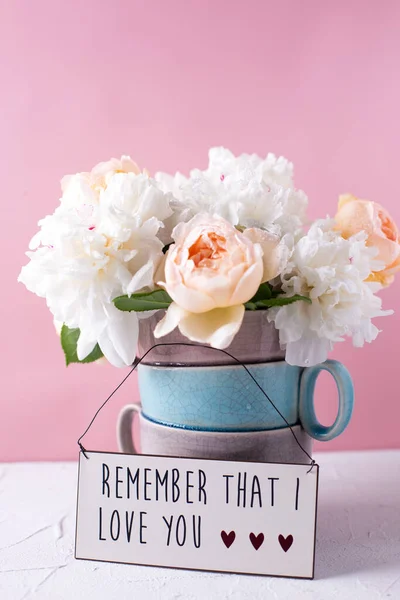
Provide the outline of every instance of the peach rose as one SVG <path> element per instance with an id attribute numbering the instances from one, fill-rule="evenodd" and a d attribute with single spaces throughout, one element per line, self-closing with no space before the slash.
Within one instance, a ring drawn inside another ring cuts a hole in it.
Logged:
<path id="1" fill-rule="evenodd" d="M 400 270 L 400 240 L 398 228 L 388 212 L 380 205 L 374 202 L 357 198 L 349 193 L 339 197 L 338 210 L 335 218 L 337 227 L 345 239 L 360 231 L 365 231 L 367 235 L 367 245 L 379 249 L 376 259 L 385 265 L 384 269 L 372 273 L 367 281 L 376 281 L 386 286 L 392 283 L 394 278 L 394 273 Z"/>
<path id="2" fill-rule="evenodd" d="M 178 326 L 182 334 L 191 340 L 212 345 L 217 348 L 227 348 L 240 328 L 245 310 L 244 304 L 256 293 L 263 278 L 264 271 L 262 246 L 258 243 L 254 243 L 224 219 L 217 216 L 197 215 L 187 223 L 181 223 L 172 231 L 175 242 L 168 251 L 165 262 L 165 281 L 159 283 L 168 293 L 173 300 L 165 316 L 157 326 L 154 333 L 157 338 L 164 336 Z"/>

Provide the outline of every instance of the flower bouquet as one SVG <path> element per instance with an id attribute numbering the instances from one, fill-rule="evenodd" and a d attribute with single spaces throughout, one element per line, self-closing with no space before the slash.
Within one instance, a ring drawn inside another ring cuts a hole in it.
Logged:
<path id="1" fill-rule="evenodd" d="M 29 289 L 45 299 L 58 327 L 67 364 L 92 362 L 103 357 L 118 368 L 134 363 L 141 332 L 150 329 L 156 343 L 176 338 L 220 349 L 234 348 L 235 340 L 242 336 L 241 349 L 253 343 L 246 336 L 247 323 L 254 322 L 273 339 L 278 352 L 271 358 L 285 368 L 276 394 L 283 395 L 290 367 L 294 376 L 291 386 L 296 386 L 305 368 L 324 363 L 334 343 L 350 337 L 357 348 L 375 339 L 379 332 L 372 319 L 392 313 L 384 309 L 377 293 L 392 282 L 395 272 L 400 269 L 399 231 L 387 211 L 378 204 L 348 194 L 340 196 L 337 216 L 307 223 L 307 195 L 294 187 L 292 163 L 271 153 L 264 159 L 246 154 L 236 157 L 224 148 L 212 148 L 207 170 L 193 169 L 189 176 L 158 173 L 153 177 L 126 156 L 99 164 L 90 171 L 63 177 L 60 203 L 53 214 L 39 221 L 39 231 L 30 242 L 29 261 L 18 278 Z M 191 384 L 181 380 L 173 395 L 183 395 L 182 405 L 191 405 L 186 420 L 177 414 L 147 414 L 158 422 L 213 431 L 266 430 L 259 406 L 242 428 L 234 418 L 232 428 L 217 420 L 193 415 L 193 402 L 185 397 L 194 393 Z M 232 401 L 232 381 L 247 399 L 252 381 L 242 381 L 242 376 L 228 374 L 229 396 Z M 149 375 L 144 376 L 140 397 L 157 395 L 166 379 L 149 386 Z M 205 386 L 214 377 L 203 370 L 202 381 L 193 387 Z M 218 393 L 214 391 L 200 404 L 214 405 Z M 251 362 L 272 363 L 270 356 L 266 354 Z M 292 426 L 299 422 L 298 411 L 286 421 Z M 236 398 L 234 412 L 248 400 Z M 266 386 L 272 375 L 260 374 Z M 165 406 L 165 397 L 157 400 Z M 274 371 L 273 380 L 280 380 Z"/>

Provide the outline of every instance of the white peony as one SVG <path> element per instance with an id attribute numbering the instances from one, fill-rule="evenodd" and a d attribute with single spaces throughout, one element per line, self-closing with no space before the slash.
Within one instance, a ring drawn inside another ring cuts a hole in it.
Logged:
<path id="1" fill-rule="evenodd" d="M 85 179 L 84 173 L 72 178 L 66 186 L 67 202 L 64 197 L 54 213 L 39 222 L 41 229 L 31 242 L 30 262 L 22 269 L 19 279 L 29 290 L 46 299 L 48 306 L 56 320 L 65 323 L 68 327 L 81 329 L 77 350 L 79 360 L 88 356 L 97 342 L 108 361 L 117 366 L 130 365 L 135 358 L 138 332 L 138 314 L 130 312 L 122 312 L 116 309 L 112 301 L 116 296 L 154 288 L 154 273 L 162 257 L 163 244 L 158 236 L 163 219 L 170 217 L 169 195 L 163 193 L 154 181 L 144 174 L 137 174 L 132 170 L 126 173 L 116 172 L 112 175 L 107 169 L 104 184 L 95 190 L 89 185 L 85 187 L 82 183 Z M 75 201 L 70 195 L 74 188 L 79 192 Z"/>
<path id="2" fill-rule="evenodd" d="M 178 172 L 175 177 L 160 173 L 155 174 L 164 191 L 171 191 L 177 200 L 173 206 L 175 216 L 173 224 L 179 221 L 187 221 L 196 214 L 201 213 L 217 214 L 236 226 L 262 228 L 281 236 L 287 233 L 294 234 L 304 224 L 308 197 L 303 192 L 294 188 L 293 177 L 293 165 L 282 157 L 277 158 L 272 154 L 268 154 L 265 160 L 254 154 L 235 157 L 230 151 L 223 148 L 212 148 L 209 153 L 209 167 L 203 171 L 196 169 L 192 170 L 188 179 Z"/>
<path id="3" fill-rule="evenodd" d="M 334 342 L 341 341 L 347 336 L 352 337 L 355 346 L 363 346 L 364 342 L 372 342 L 380 331 L 372 323 L 371 318 L 392 314 L 393 311 L 381 311 L 381 299 L 373 293 L 382 287 L 378 284 L 365 282 L 372 271 L 378 271 L 382 266 L 375 261 L 376 250 L 365 245 L 366 234 L 360 233 L 345 240 L 338 232 L 332 230 L 333 222 L 326 220 L 317 222 L 310 227 L 309 233 L 298 240 L 286 269 L 281 275 L 282 292 L 289 296 L 299 294 L 311 298 L 312 304 L 301 301 L 288 305 L 269 309 L 267 313 L 269 321 L 273 321 L 279 332 L 281 344 L 286 346 L 286 360 L 289 364 L 309 366 L 325 361 Z"/>

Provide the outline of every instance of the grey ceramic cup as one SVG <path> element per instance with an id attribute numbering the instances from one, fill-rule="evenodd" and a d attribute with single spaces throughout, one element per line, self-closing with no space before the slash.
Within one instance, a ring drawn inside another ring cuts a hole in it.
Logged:
<path id="1" fill-rule="evenodd" d="M 162 366 L 197 366 L 238 365 L 236 361 L 223 352 L 214 348 L 205 348 L 195 342 L 191 342 L 176 329 L 164 337 L 156 340 L 153 333 L 156 325 L 164 316 L 165 311 L 157 311 L 150 317 L 141 319 L 140 323 L 138 345 L 138 356 L 142 357 L 154 344 L 187 344 L 180 346 L 159 346 L 153 349 L 144 359 L 142 364 Z M 241 327 L 228 348 L 227 352 L 242 362 L 248 364 L 263 363 L 273 361 L 285 360 L 285 350 L 280 349 L 279 334 L 273 323 L 269 323 L 267 319 L 267 311 L 260 310 L 258 311 L 246 311 L 243 320 Z"/>
<path id="2" fill-rule="evenodd" d="M 221 432 L 197 431 L 163 425 L 150 420 L 142 415 L 140 405 L 127 405 L 121 410 L 117 425 L 117 437 L 120 451 L 130 454 L 138 453 L 139 449 L 135 439 L 137 431 L 132 429 L 133 419 L 136 414 L 139 419 L 140 453 L 144 454 L 193 458 L 246 461 L 295 463 L 306 464 L 310 462 L 309 458 L 297 443 L 293 433 L 306 452 L 311 456 L 312 450 L 312 440 L 305 432 L 300 425 L 295 425 L 291 428 L 283 428 L 275 430 L 243 432 Z"/>

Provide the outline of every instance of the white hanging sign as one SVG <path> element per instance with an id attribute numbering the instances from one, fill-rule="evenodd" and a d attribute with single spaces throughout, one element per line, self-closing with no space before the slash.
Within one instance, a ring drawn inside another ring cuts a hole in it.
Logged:
<path id="1" fill-rule="evenodd" d="M 86 451 L 86 457 L 80 453 L 75 558 L 82 559 L 236 573 L 305 578 L 313 578 L 314 572 L 318 466 L 302 465 L 208 460 Z"/>

